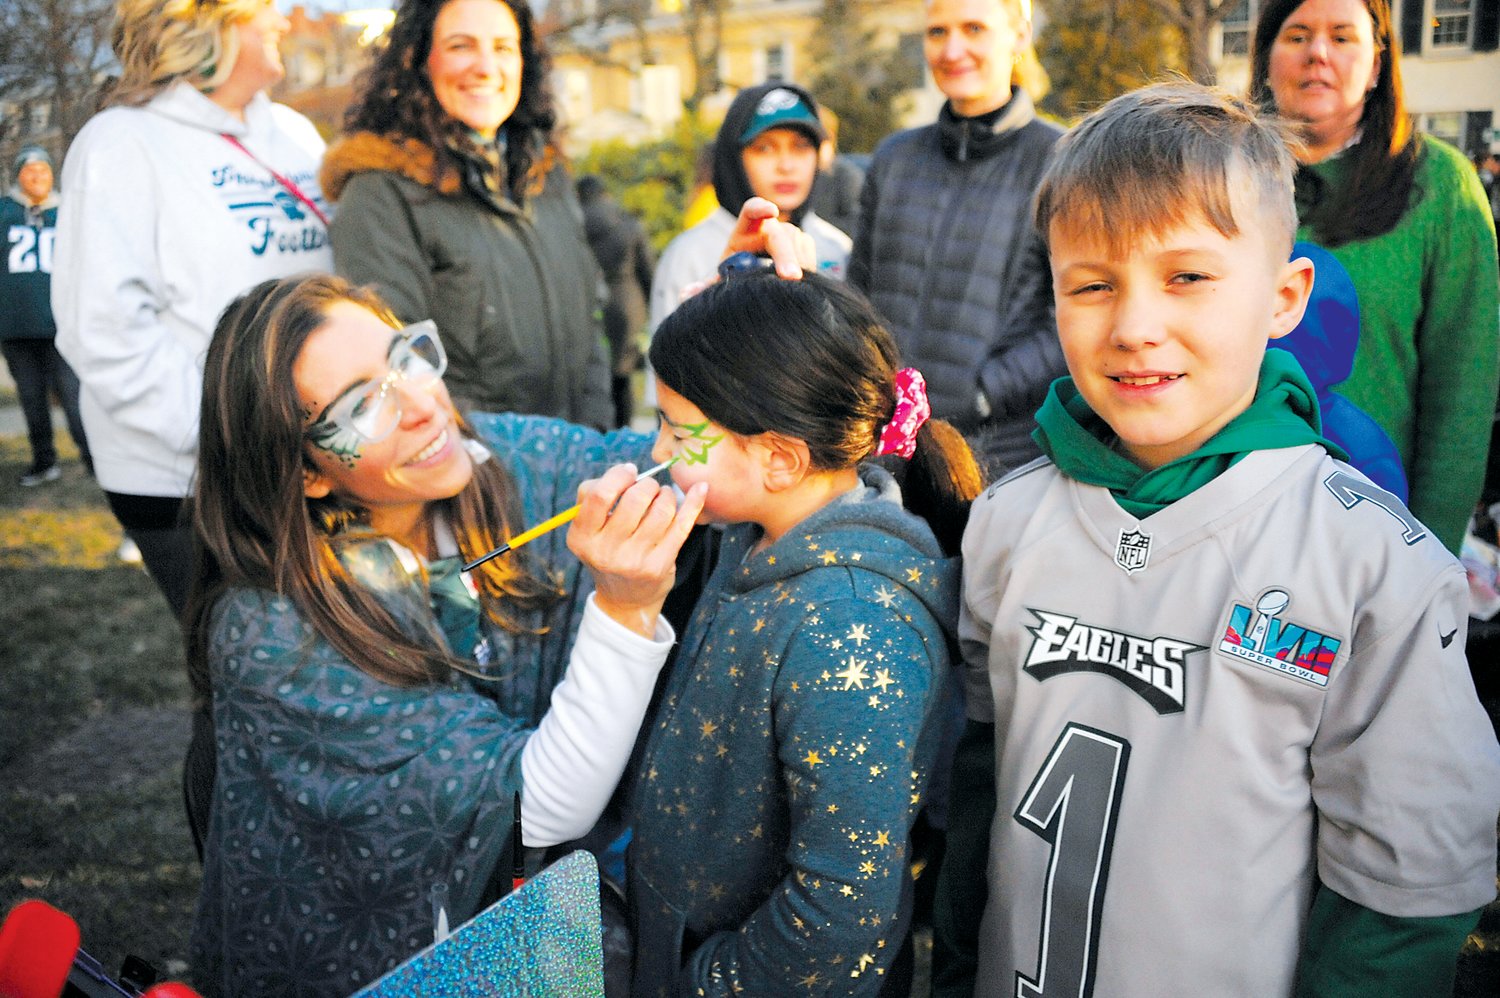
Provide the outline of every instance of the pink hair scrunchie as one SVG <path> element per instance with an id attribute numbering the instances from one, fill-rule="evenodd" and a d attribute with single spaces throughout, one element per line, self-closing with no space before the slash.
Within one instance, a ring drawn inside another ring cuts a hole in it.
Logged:
<path id="1" fill-rule="evenodd" d="M 907 460 L 915 453 L 917 433 L 931 415 L 931 407 L 926 393 L 925 380 L 920 372 L 914 368 L 903 368 L 898 371 L 895 378 L 896 404 L 892 419 L 881 429 L 875 456 L 894 454 Z"/>

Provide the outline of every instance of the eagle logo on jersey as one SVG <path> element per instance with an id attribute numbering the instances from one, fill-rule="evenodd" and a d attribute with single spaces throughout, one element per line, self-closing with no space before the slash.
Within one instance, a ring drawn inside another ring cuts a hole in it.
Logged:
<path id="1" fill-rule="evenodd" d="M 1190 653 L 1205 650 L 1205 646 L 1163 636 L 1145 637 L 1080 623 L 1076 617 L 1027 607 L 1038 623 L 1025 629 L 1034 637 L 1022 669 L 1040 682 L 1065 673 L 1092 672 L 1114 678 L 1142 697 L 1159 714 L 1183 712 L 1185 700 L 1185 660 Z"/>
<path id="2" fill-rule="evenodd" d="M 1281 617 L 1290 603 L 1290 594 L 1283 589 L 1267 589 L 1256 601 L 1254 608 L 1239 604 L 1232 605 L 1229 622 L 1217 649 L 1221 652 L 1308 682 L 1320 687 L 1327 686 L 1332 665 L 1343 641 Z"/>
<path id="3" fill-rule="evenodd" d="M 1132 574 L 1147 567 L 1150 553 L 1151 537 L 1138 530 L 1120 529 L 1115 556 L 1115 563 L 1128 574 Z"/>

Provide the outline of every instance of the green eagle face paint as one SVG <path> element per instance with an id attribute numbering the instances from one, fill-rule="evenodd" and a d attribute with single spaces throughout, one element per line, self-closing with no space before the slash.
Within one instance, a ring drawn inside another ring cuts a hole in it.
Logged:
<path id="1" fill-rule="evenodd" d="M 313 446 L 327 453 L 340 462 L 346 467 L 352 469 L 361 454 L 360 447 L 363 441 L 357 434 L 335 422 L 321 421 L 308 429 L 308 437 Z"/>
<path id="2" fill-rule="evenodd" d="M 662 419 L 675 430 L 688 432 L 688 437 L 676 437 L 679 444 L 680 458 L 687 464 L 707 464 L 709 451 L 724 439 L 724 433 L 712 434 L 707 431 L 711 424 L 707 421 L 695 424 L 676 424 L 663 415 Z M 692 442 L 697 441 L 696 447 Z"/>

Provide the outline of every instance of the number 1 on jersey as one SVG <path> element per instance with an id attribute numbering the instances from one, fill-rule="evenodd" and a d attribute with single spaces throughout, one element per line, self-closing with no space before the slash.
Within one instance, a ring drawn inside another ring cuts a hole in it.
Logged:
<path id="1" fill-rule="evenodd" d="M 1017 971 L 1016 998 L 1087 998 L 1092 993 L 1098 949 L 1098 930 L 1119 806 L 1130 749 L 1129 743 L 1107 733 L 1077 724 L 1068 724 L 1047 757 L 1014 814 L 1015 819 L 1051 845 L 1035 978 Z"/>

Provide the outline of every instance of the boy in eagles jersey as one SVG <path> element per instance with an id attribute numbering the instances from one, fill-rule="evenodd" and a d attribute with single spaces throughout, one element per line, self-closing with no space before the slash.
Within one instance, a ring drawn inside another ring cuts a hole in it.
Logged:
<path id="1" fill-rule="evenodd" d="M 1035 434 L 1046 456 L 1005 478 L 976 502 L 964 540 L 963 621 L 970 727 L 960 765 L 991 737 L 994 774 L 987 847 L 965 848 L 975 823 L 956 817 L 940 891 L 987 877 L 988 901 L 967 945 L 940 923 L 938 990 L 987 996 L 1428 996 L 1450 994 L 1458 947 L 1494 893 L 1500 750 L 1475 695 L 1463 652 L 1467 592 L 1463 569 L 1395 497 L 1369 483 L 1322 437 L 1314 390 L 1290 354 L 1266 346 L 1298 324 L 1315 275 L 1308 259 L 1287 261 L 1294 237 L 1293 162 L 1279 128 L 1221 91 L 1170 83 L 1118 97 L 1061 140 L 1037 194 L 1036 221 L 1050 251 L 1059 333 L 1071 376 L 1053 383 Z M 975 770 L 955 771 L 955 801 Z M 978 956 L 966 975 L 954 947 Z"/>

